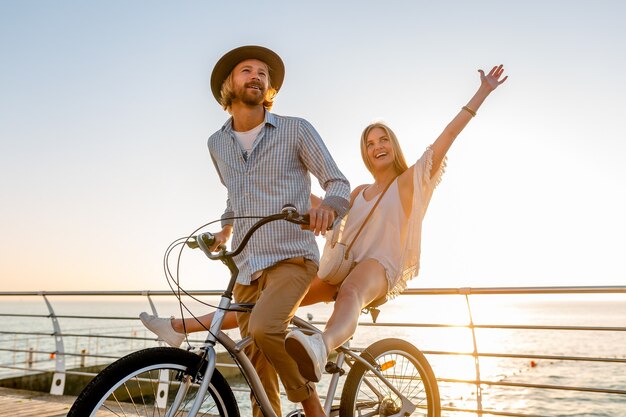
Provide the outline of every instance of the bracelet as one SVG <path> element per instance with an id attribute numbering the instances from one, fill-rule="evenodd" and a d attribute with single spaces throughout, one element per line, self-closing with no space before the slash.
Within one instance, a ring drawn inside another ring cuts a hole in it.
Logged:
<path id="1" fill-rule="evenodd" d="M 471 114 L 472 117 L 475 117 L 477 113 L 473 110 L 466 106 L 464 106 L 463 105 L 462 110 L 464 110 Z"/>

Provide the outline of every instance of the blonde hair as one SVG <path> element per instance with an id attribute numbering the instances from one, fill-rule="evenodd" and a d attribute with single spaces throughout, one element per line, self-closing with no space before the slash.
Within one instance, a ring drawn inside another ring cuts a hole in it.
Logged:
<path id="1" fill-rule="evenodd" d="M 372 165 L 371 165 L 367 151 L 367 138 L 371 131 L 376 128 L 379 128 L 383 130 L 390 141 L 394 152 L 394 157 L 393 166 L 397 175 L 399 175 L 408 169 L 408 166 L 395 134 L 390 128 L 383 123 L 379 122 L 371 124 L 365 128 L 361 136 L 360 146 L 362 158 L 365 165 L 372 175 L 374 174 Z"/>
<path id="2" fill-rule="evenodd" d="M 220 103 L 224 110 L 230 111 L 235 94 L 233 79 L 233 72 L 231 71 L 227 78 L 223 81 L 220 93 Z M 266 64 L 268 71 L 268 88 L 266 91 L 263 103 L 263 107 L 268 111 L 272 108 L 274 99 L 278 91 L 271 86 L 271 79 L 269 75 L 271 71 L 270 67 Z"/>

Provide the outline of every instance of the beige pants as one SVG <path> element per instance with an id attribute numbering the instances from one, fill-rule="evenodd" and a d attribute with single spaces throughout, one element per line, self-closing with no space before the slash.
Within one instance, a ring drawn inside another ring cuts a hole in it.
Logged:
<path id="1" fill-rule="evenodd" d="M 240 303 L 256 303 L 252 313 L 237 313 L 237 319 L 242 337 L 251 336 L 254 342 L 246 347 L 246 353 L 257 371 L 273 408 L 278 416 L 282 416 L 279 391 L 278 376 L 282 382 L 289 400 L 293 402 L 300 402 L 308 398 L 315 389 L 315 385 L 301 377 L 295 362 L 286 352 L 284 345 L 288 325 L 309 287 L 317 271 L 317 267 L 314 262 L 303 258 L 292 258 L 278 263 L 264 270 L 261 276 L 249 285 L 236 284 L 234 288 L 234 299 Z M 263 417 L 256 401 L 252 397 L 253 417 Z"/>

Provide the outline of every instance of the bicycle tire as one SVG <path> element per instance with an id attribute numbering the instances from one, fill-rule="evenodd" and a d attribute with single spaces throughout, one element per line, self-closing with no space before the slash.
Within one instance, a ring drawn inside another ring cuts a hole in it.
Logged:
<path id="1" fill-rule="evenodd" d="M 184 350 L 170 347 L 156 347 L 137 351 L 119 359 L 102 370 L 80 393 L 66 417 L 135 416 L 164 416 L 171 406 L 181 385 L 181 381 L 183 377 L 193 380 L 186 392 L 176 411 L 167 415 L 176 416 L 186 416 L 186 410 L 192 405 L 198 386 L 198 370 L 203 370 L 200 356 Z M 232 390 L 221 373 L 215 369 L 207 392 L 198 416 L 239 417 L 239 410 Z"/>
<path id="2" fill-rule="evenodd" d="M 440 399 L 438 385 L 431 367 L 424 355 L 413 345 L 403 340 L 391 338 L 377 341 L 364 350 L 360 356 L 376 367 L 395 388 L 417 406 L 412 415 L 417 416 L 439 417 L 441 413 Z M 397 395 L 374 374 L 363 365 L 357 362 L 348 373 L 341 396 L 339 415 L 343 417 L 360 417 L 364 415 L 371 416 L 387 416 L 399 413 L 400 400 Z"/>

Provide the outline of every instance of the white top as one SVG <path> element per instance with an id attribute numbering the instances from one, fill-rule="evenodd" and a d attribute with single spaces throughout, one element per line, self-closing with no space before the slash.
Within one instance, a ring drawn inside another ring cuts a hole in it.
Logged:
<path id="1" fill-rule="evenodd" d="M 351 249 L 356 262 L 371 259 L 377 260 L 385 269 L 389 287 L 388 298 L 397 295 L 407 287 L 406 282 L 418 274 L 421 248 L 421 232 L 423 219 L 435 187 L 440 182 L 447 163 L 447 157 L 443 160 L 437 172 L 432 173 L 432 150 L 429 146 L 414 166 L 413 177 L 413 194 L 411 210 L 407 217 L 401 203 L 397 178 L 390 186 Z M 350 209 L 340 241 L 348 246 L 380 195 L 375 196 L 369 201 L 365 199 L 362 190 L 356 197 Z M 333 237 L 327 235 L 328 240 Z"/>
<path id="2" fill-rule="evenodd" d="M 397 275 L 401 255 L 400 242 L 405 242 L 407 221 L 401 204 L 397 178 L 392 183 L 369 219 L 365 227 L 354 243 L 351 249 L 356 263 L 369 259 L 375 259 L 383 266 L 390 281 Z M 353 241 L 355 235 L 381 194 L 376 195 L 369 201 L 364 198 L 363 189 L 356 197 L 349 212 L 341 241 L 347 245 Z"/>
<path id="3" fill-rule="evenodd" d="M 243 132 L 233 131 L 236 138 L 244 153 L 246 159 L 252 150 L 254 142 L 266 122 L 263 122 L 249 131 Z"/>

